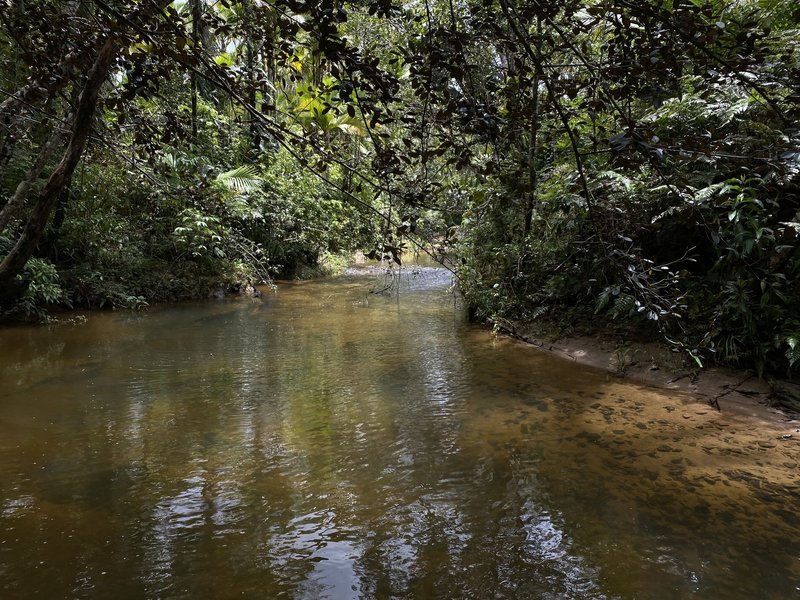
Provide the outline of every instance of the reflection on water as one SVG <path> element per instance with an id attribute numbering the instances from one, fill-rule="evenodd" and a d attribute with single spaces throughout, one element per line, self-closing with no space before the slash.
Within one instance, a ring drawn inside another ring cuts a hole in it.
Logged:
<path id="1" fill-rule="evenodd" d="M 0 598 L 576 598 L 800 598 L 799 443 L 778 440 L 762 427 L 544 355 L 466 324 L 450 292 L 447 274 L 426 267 L 402 275 L 399 295 L 370 295 L 375 276 L 286 284 L 264 298 L 183 305 L 138 314 L 93 314 L 86 325 L 45 329 L 17 327 L 0 331 Z"/>

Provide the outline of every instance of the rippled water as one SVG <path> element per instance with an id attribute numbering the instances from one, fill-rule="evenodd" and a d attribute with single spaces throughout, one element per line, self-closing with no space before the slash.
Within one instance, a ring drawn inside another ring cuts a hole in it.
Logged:
<path id="1" fill-rule="evenodd" d="M 423 268 L 404 271 L 394 294 L 370 294 L 383 283 L 373 275 L 284 285 L 261 299 L 212 301 L 130 313 L 97 314 L 81 325 L 0 330 L 0 598 L 195 598 L 520 598 L 551 599 L 800 598 L 800 491 L 797 441 L 781 441 L 763 427 L 554 358 L 467 324 L 451 292 L 446 272 Z"/>

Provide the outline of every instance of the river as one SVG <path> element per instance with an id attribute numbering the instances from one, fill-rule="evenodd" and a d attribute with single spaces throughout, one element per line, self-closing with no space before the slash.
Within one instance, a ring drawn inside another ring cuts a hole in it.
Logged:
<path id="1" fill-rule="evenodd" d="M 407 267 L 384 294 L 370 293 L 389 280 L 368 270 L 328 280 L 284 283 L 259 299 L 229 299 L 89 315 L 86 321 L 47 327 L 0 328 L 0 597 L 4 599 L 307 599 L 326 598 L 715 599 L 800 599 L 800 443 L 781 439 L 757 423 L 557 358 L 467 323 L 445 270 Z"/>

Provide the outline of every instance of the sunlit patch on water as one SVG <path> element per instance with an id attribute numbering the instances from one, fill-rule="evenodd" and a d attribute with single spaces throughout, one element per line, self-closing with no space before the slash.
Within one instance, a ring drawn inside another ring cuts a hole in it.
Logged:
<path id="1" fill-rule="evenodd" d="M 550 357 L 467 324 L 450 287 L 451 273 L 425 265 L 396 271 L 356 268 L 337 280 L 286 283 L 264 297 L 164 307 L 142 314 L 98 314 L 82 326 L 0 330 L 0 598 L 368 598 L 781 599 L 797 597 L 800 584 L 799 443 L 778 439 L 768 428 Z"/>
<path id="2" fill-rule="evenodd" d="M 5 501 L 0 510 L 0 513 L 4 519 L 10 520 L 16 517 L 21 517 L 27 512 L 33 509 L 35 505 L 35 498 L 32 496 L 20 496 L 22 497 L 9 498 Z"/>

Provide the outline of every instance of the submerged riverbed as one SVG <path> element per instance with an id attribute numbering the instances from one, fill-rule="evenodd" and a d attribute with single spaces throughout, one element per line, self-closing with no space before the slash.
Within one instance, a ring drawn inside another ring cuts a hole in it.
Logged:
<path id="1" fill-rule="evenodd" d="M 142 313 L 94 314 L 83 325 L 0 329 L 0 598 L 225 599 L 319 598 L 774 599 L 800 598 L 800 443 L 751 421 L 564 361 L 466 323 L 445 270 L 405 269 L 388 294 L 369 293 L 386 282 L 370 272 L 330 280 L 283 284 L 260 299 L 232 299 L 165 307 Z"/>

